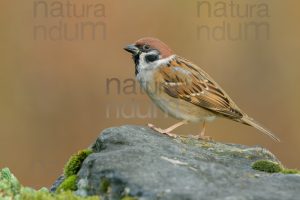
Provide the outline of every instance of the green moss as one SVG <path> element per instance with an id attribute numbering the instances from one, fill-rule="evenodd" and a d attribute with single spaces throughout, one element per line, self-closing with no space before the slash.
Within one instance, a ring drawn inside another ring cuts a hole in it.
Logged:
<path id="1" fill-rule="evenodd" d="M 104 178 L 101 180 L 100 187 L 100 191 L 103 193 L 108 193 L 110 187 L 110 183 L 108 179 Z"/>
<path id="2" fill-rule="evenodd" d="M 99 197 L 95 196 L 91 197 L 87 197 L 85 198 L 74 195 L 71 191 L 62 192 L 57 194 L 50 193 L 45 191 L 23 191 L 20 196 L 21 198 L 19 199 L 24 200 L 67 200 L 99 200 Z"/>
<path id="3" fill-rule="evenodd" d="M 59 186 L 56 191 L 58 192 L 71 190 L 72 191 L 78 190 L 77 189 L 77 184 L 76 186 L 77 177 L 76 175 L 72 175 L 72 176 L 67 177 Z"/>
<path id="4" fill-rule="evenodd" d="M 8 168 L 5 168 L 0 170 L 0 199 L 5 199 L 9 197 L 16 198 L 20 190 L 21 186 L 19 182 L 16 177 L 12 174 Z"/>
<path id="5" fill-rule="evenodd" d="M 300 174 L 300 171 L 295 169 L 289 169 L 285 168 L 281 165 L 278 163 L 273 162 L 268 160 L 259 160 L 252 164 L 252 168 L 256 170 L 262 171 L 270 173 L 275 173 L 292 174 Z"/>
<path id="6" fill-rule="evenodd" d="M 0 170 L 0 199 L 3 200 L 58 200 L 99 200 L 99 196 L 87 197 L 85 198 L 74 195 L 72 191 L 62 191 L 59 193 L 50 193 L 47 188 L 43 188 L 37 191 L 31 188 L 27 187 L 22 187 L 18 180 L 16 178 L 10 171 L 8 168 L 5 168 Z M 71 176 L 70 178 L 69 176 L 69 182 L 70 180 Z"/>
<path id="7" fill-rule="evenodd" d="M 75 154 L 71 156 L 69 160 L 65 166 L 64 169 L 65 180 L 61 183 L 57 189 L 58 192 L 71 190 L 72 191 L 78 190 L 77 189 L 77 184 L 76 186 L 77 177 L 77 173 L 79 170 L 82 164 L 82 163 L 86 158 L 86 157 L 92 153 L 92 150 L 88 149 L 84 149 L 86 150 L 82 150 Z"/>
<path id="8" fill-rule="evenodd" d="M 296 169 L 283 169 L 281 172 L 281 173 L 286 174 L 300 174 L 300 171 Z"/>
<path id="9" fill-rule="evenodd" d="M 260 160 L 256 161 L 256 162 L 252 164 L 252 168 L 256 170 L 270 173 L 277 173 L 281 172 L 283 168 L 282 167 L 280 164 L 267 160 Z"/>
<path id="10" fill-rule="evenodd" d="M 77 154 L 72 155 L 68 162 L 67 163 L 64 168 L 64 175 L 67 177 L 74 175 L 76 175 L 80 168 L 82 163 L 85 159 L 86 157 L 92 153 L 92 150 L 88 149 L 87 149 L 79 151 Z"/>
<path id="11" fill-rule="evenodd" d="M 122 200 L 136 200 L 138 199 L 128 196 L 126 196 L 121 199 Z"/>

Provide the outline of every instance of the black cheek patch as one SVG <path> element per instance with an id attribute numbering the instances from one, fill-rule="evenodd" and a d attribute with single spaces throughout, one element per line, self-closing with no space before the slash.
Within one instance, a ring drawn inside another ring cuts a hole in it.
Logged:
<path id="1" fill-rule="evenodd" d="M 151 55 L 147 55 L 146 54 L 145 59 L 147 63 L 152 62 L 153 62 L 159 59 L 159 56 L 154 54 L 149 54 Z"/>

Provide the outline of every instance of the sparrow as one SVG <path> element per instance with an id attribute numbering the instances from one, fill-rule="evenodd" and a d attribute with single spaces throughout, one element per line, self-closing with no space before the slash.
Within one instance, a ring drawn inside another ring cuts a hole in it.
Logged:
<path id="1" fill-rule="evenodd" d="M 240 109 L 223 89 L 203 70 L 198 66 L 194 64 L 190 61 L 176 54 L 163 42 L 155 38 L 148 37 L 137 40 L 134 44 L 128 45 L 123 49 L 131 53 L 135 66 L 135 75 L 142 88 L 148 95 L 153 102 L 163 111 L 181 121 L 165 129 L 158 128 L 151 124 L 148 126 L 160 133 L 175 137 L 177 136 L 171 132 L 178 127 L 190 122 L 197 123 L 203 122 L 203 128 L 196 138 L 203 139 L 209 138 L 205 134 L 206 123 L 221 117 L 235 121 L 255 128 L 277 141 L 280 141 L 271 131 L 265 128 Z"/>

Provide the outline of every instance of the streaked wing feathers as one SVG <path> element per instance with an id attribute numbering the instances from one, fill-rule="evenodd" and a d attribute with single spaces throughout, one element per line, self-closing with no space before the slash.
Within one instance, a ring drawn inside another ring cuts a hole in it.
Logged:
<path id="1" fill-rule="evenodd" d="M 188 61 L 184 59 L 177 56 L 174 60 L 170 61 L 170 63 L 160 68 L 159 72 L 161 76 L 160 81 L 164 90 L 167 94 L 175 98 L 179 98 L 189 102 L 193 104 L 211 111 L 216 113 L 236 120 L 240 119 L 244 116 L 237 107 L 224 91 L 203 71 L 198 67 L 192 64 Z"/>

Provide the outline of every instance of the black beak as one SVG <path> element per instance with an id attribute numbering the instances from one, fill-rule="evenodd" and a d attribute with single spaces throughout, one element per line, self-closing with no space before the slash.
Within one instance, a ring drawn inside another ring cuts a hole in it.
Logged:
<path id="1" fill-rule="evenodd" d="M 125 47 L 124 50 L 125 50 L 133 54 L 133 55 L 137 55 L 139 53 L 139 49 L 134 45 L 129 45 Z"/>

